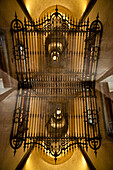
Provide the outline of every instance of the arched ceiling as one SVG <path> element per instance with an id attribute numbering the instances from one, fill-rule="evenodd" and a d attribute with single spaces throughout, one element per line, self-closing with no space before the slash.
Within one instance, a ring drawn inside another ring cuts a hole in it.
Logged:
<path id="1" fill-rule="evenodd" d="M 71 12 L 75 18 L 80 19 L 80 18 L 85 10 L 90 0 L 53 0 L 55 1 L 51 0 L 31 0 L 33 1 L 29 0 L 24 0 L 24 2 L 26 6 L 26 7 L 30 14 L 33 19 L 38 18 L 41 14 L 43 11 L 52 6 L 59 5 L 64 7 L 71 11 Z"/>

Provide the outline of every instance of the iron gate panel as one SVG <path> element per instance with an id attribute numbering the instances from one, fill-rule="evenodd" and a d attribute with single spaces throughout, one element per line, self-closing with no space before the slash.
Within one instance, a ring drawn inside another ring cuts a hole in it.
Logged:
<path id="1" fill-rule="evenodd" d="M 99 123 L 97 107 L 96 96 L 95 92 L 94 83 L 90 84 L 86 84 L 79 83 L 77 95 L 66 98 L 63 96 L 59 96 L 57 100 L 57 105 L 61 105 L 61 110 L 65 116 L 66 127 L 62 121 L 60 126 L 64 128 L 59 130 L 54 128 L 53 120 L 56 107 L 56 98 L 54 95 L 43 97 L 41 93 L 41 95 L 37 95 L 35 90 L 29 89 L 24 90 L 20 89 L 18 92 L 13 121 L 13 125 L 11 135 L 10 142 L 15 151 L 24 143 L 24 148 L 34 145 L 41 145 L 42 148 L 45 142 L 45 149 L 49 152 L 55 152 L 50 150 L 52 141 L 57 141 L 57 146 L 60 151 L 58 152 L 63 152 L 63 150 L 67 150 L 71 144 L 74 147 L 81 146 L 87 149 L 89 145 L 96 152 L 99 147 L 100 147 L 101 143 L 101 137 L 99 127 Z M 64 143 L 65 145 L 59 147 L 60 143 Z"/>
<path id="2" fill-rule="evenodd" d="M 37 22 L 30 22 L 25 19 L 23 24 L 16 16 L 11 24 L 11 30 L 12 36 L 16 70 L 19 90 L 18 91 L 17 99 L 15 107 L 12 130 L 11 132 L 10 143 L 15 152 L 23 143 L 25 148 L 33 145 L 44 148 L 45 152 L 50 154 L 55 157 L 55 161 L 60 154 L 68 152 L 70 148 L 82 147 L 87 149 L 89 145 L 96 153 L 101 144 L 101 137 L 99 127 L 99 123 L 95 87 L 95 81 L 102 33 L 102 24 L 99 20 L 99 17 L 89 25 L 89 20 L 82 22 L 78 22 L 71 18 L 71 19 L 65 15 L 59 13 L 57 7 L 55 13 L 48 15 Z"/>
<path id="3" fill-rule="evenodd" d="M 33 87 L 33 82 L 39 78 L 38 73 L 42 73 L 56 72 L 54 60 L 53 62 L 52 58 L 55 54 L 58 60 L 57 64 L 57 68 L 58 68 L 57 72 L 68 73 L 68 74 L 73 73 L 76 75 L 78 80 L 83 81 L 91 81 L 95 80 L 97 66 L 100 46 L 101 39 L 102 33 L 102 25 L 97 16 L 96 20 L 92 22 L 91 26 L 89 26 L 89 20 L 80 23 L 60 14 L 57 9 L 55 13 L 48 15 L 41 20 L 32 23 L 25 20 L 23 24 L 15 15 L 15 19 L 11 22 L 11 31 L 13 40 L 13 44 L 15 60 L 16 67 L 17 79 L 19 83 L 19 87 L 30 87 L 32 81 L 32 85 Z"/>

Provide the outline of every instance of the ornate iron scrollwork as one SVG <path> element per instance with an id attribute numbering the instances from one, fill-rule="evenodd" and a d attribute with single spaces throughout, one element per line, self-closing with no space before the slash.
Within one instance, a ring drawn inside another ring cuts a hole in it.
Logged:
<path id="1" fill-rule="evenodd" d="M 56 162 L 60 155 L 64 155 L 74 148 L 81 147 L 88 149 L 88 145 L 96 152 L 101 145 L 101 137 L 100 132 L 96 97 L 95 86 L 95 79 L 102 34 L 102 25 L 98 18 L 89 26 L 89 21 L 78 23 L 58 11 L 58 7 L 53 14 L 48 15 L 34 24 L 25 20 L 24 24 L 15 17 L 11 24 L 11 29 L 15 59 L 15 63 L 19 90 L 18 89 L 17 101 L 15 107 L 12 129 L 10 139 L 10 143 L 15 152 L 20 148 L 23 143 L 24 149 L 33 146 L 40 147 L 44 152 L 54 158 Z"/>
<path id="2" fill-rule="evenodd" d="M 18 18 L 17 20 L 17 16 L 15 12 L 15 18 L 11 23 L 11 32 L 16 32 L 23 31 L 23 24 Z"/>

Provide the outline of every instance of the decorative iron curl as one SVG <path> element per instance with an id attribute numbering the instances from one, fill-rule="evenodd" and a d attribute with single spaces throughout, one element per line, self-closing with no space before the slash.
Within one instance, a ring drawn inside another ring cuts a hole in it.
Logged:
<path id="1" fill-rule="evenodd" d="M 22 138 L 12 138 L 11 136 L 10 141 L 10 143 L 11 147 L 15 150 L 20 148 L 23 142 L 21 139 Z"/>
<path id="2" fill-rule="evenodd" d="M 96 18 L 98 18 L 92 22 L 90 26 L 90 31 L 93 32 L 101 32 L 101 34 L 103 30 L 103 26 L 100 20 L 99 19 L 99 15 L 98 13 Z"/>
<path id="3" fill-rule="evenodd" d="M 97 138 L 93 139 L 90 139 L 89 141 L 89 145 L 91 148 L 91 149 L 95 150 L 95 151 L 99 149 L 101 145 L 101 139 L 95 139 Z"/>
<path id="4" fill-rule="evenodd" d="M 16 32 L 23 31 L 23 27 L 24 29 L 23 24 L 18 18 L 17 20 L 17 15 L 15 13 L 15 18 L 11 23 L 11 32 Z"/>

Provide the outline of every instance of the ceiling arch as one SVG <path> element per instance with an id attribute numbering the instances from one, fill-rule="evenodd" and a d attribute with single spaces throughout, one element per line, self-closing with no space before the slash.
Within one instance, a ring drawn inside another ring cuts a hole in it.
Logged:
<path id="1" fill-rule="evenodd" d="M 24 2 L 29 12 L 33 19 L 38 18 L 39 18 L 39 17 L 43 12 L 45 10 L 50 7 L 57 5 L 62 6 L 72 12 L 73 16 L 78 19 L 80 19 L 80 18 L 84 12 L 90 0 L 69 0 L 71 1 L 67 0 L 53 0 L 55 1 L 51 0 L 32 0 L 34 1 L 28 0 L 24 0 Z"/>

